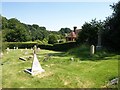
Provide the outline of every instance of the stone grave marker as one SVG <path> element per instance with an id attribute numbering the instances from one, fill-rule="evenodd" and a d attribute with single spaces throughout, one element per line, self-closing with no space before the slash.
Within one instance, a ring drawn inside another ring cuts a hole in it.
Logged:
<path id="1" fill-rule="evenodd" d="M 28 53 L 27 48 L 25 48 L 25 53 L 23 54 L 27 55 Z"/>
<path id="2" fill-rule="evenodd" d="M 3 52 L 0 53 L 0 58 L 4 57 L 3 56 Z"/>
<path id="3" fill-rule="evenodd" d="M 30 49 L 33 50 L 33 48 Z"/>
<path id="4" fill-rule="evenodd" d="M 42 49 L 38 48 L 37 50 L 40 51 Z"/>
<path id="5" fill-rule="evenodd" d="M 90 49 L 90 53 L 92 56 L 95 52 L 95 46 L 93 45 L 91 45 Z"/>
<path id="6" fill-rule="evenodd" d="M 44 68 L 43 70 L 38 60 L 36 53 L 36 44 L 34 47 L 33 60 L 31 69 L 25 69 L 25 71 L 29 73 L 33 76 L 41 74 L 43 72 L 45 72 Z"/>
<path id="7" fill-rule="evenodd" d="M 14 49 L 15 51 L 15 46 Z"/>
<path id="8" fill-rule="evenodd" d="M 18 47 L 15 48 L 18 49 Z"/>
<path id="9" fill-rule="evenodd" d="M 8 46 L 6 50 L 7 51 L 7 55 L 10 50 Z"/>

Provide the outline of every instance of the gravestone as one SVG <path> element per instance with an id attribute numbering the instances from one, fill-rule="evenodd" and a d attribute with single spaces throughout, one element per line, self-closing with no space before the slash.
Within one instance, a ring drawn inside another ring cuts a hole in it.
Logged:
<path id="1" fill-rule="evenodd" d="M 25 48 L 25 53 L 23 54 L 27 55 L 28 53 L 27 48 Z"/>
<path id="2" fill-rule="evenodd" d="M 15 51 L 15 46 L 14 49 Z"/>
<path id="3" fill-rule="evenodd" d="M 8 46 L 6 50 L 9 51 L 10 51 L 9 47 Z"/>
<path id="4" fill-rule="evenodd" d="M 6 52 L 7 50 L 7 55 L 10 50 L 7 46 Z"/>
<path id="5" fill-rule="evenodd" d="M 95 52 L 95 46 L 93 45 L 91 45 L 90 49 L 90 53 L 92 56 Z"/>
<path id="6" fill-rule="evenodd" d="M 18 47 L 15 48 L 18 49 Z"/>
<path id="7" fill-rule="evenodd" d="M 25 71 L 29 73 L 33 76 L 41 74 L 43 72 L 45 72 L 44 68 L 43 70 L 38 60 L 36 53 L 36 44 L 34 47 L 33 60 L 31 69 L 26 69 Z"/>
<path id="8" fill-rule="evenodd" d="M 1 59 L 3 57 L 3 53 L 1 51 L 0 56 Z"/>
<path id="9" fill-rule="evenodd" d="M 33 50 L 33 48 L 30 49 Z"/>
<path id="10" fill-rule="evenodd" d="M 37 50 L 40 51 L 42 49 L 38 48 Z"/>

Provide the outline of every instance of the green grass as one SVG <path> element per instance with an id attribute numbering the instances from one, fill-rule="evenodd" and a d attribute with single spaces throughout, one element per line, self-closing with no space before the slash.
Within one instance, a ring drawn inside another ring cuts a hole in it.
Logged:
<path id="1" fill-rule="evenodd" d="M 67 52 L 59 52 L 47 50 L 42 50 L 38 52 L 37 51 L 37 56 L 42 66 L 45 70 L 45 72 L 38 76 L 34 76 L 34 77 L 29 74 L 24 72 L 24 69 L 30 68 L 32 63 L 33 58 L 29 59 L 31 60 L 23 61 L 19 60 L 18 58 L 22 56 L 27 56 L 32 55 L 32 51 L 30 50 L 27 51 L 30 52 L 26 55 L 24 54 L 25 50 L 23 50 L 22 53 L 20 49 L 18 50 L 12 50 L 7 54 L 5 51 L 2 61 L 2 86 L 4 88 L 102 88 L 106 86 L 110 79 L 115 78 L 113 77 L 118 77 L 118 56 L 120 56 L 120 55 L 114 54 L 108 54 L 107 52 L 103 51 L 98 52 L 94 55 L 92 57 L 89 53 L 89 49 L 88 47 L 80 46 L 82 47 L 74 48 Z M 48 61 L 43 61 L 49 54 L 50 57 L 46 60 Z M 74 61 L 69 60 L 71 59 L 69 58 L 74 57 Z"/>

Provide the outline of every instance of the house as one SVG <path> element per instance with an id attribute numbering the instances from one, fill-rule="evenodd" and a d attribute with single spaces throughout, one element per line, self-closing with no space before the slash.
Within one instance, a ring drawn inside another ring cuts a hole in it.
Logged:
<path id="1" fill-rule="evenodd" d="M 78 35 L 78 34 L 81 30 L 82 29 L 77 29 L 76 25 L 75 27 L 72 28 L 75 30 L 71 31 L 72 32 L 67 35 L 66 36 L 66 41 L 75 41 L 77 39 Z"/>

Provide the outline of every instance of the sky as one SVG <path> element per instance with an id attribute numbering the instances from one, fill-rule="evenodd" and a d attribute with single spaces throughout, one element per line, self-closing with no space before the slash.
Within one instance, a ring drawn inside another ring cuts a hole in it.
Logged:
<path id="1" fill-rule="evenodd" d="M 32 25 L 33 24 L 37 24 L 40 26 L 45 26 L 47 30 L 52 31 L 58 31 L 62 28 L 66 28 L 67 27 L 71 29 L 73 29 L 74 26 L 77 26 L 77 28 L 81 28 L 81 27 L 85 22 L 89 22 L 93 19 L 102 20 L 102 21 L 106 19 L 105 18 L 111 15 L 113 11 L 112 10 L 109 5 L 111 5 L 115 2 L 10 2 L 4 1 L 6 2 L 2 2 L 2 16 L 4 16 L 8 19 L 12 18 L 16 18 L 17 19 L 23 23 Z"/>

